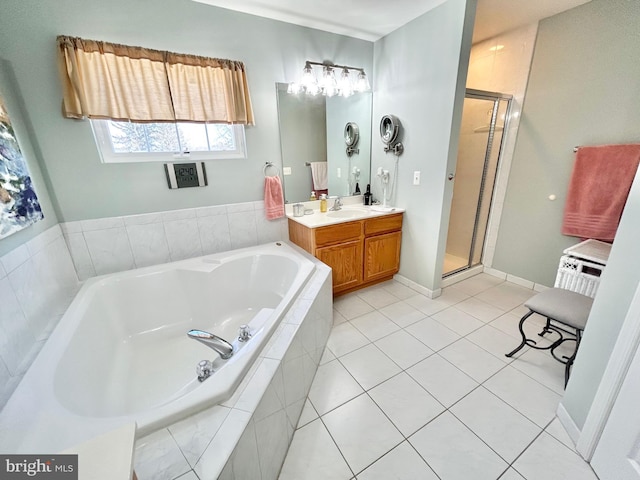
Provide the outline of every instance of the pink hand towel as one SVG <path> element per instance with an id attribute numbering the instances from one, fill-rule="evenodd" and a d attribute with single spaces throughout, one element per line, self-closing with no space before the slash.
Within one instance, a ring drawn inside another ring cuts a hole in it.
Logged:
<path id="1" fill-rule="evenodd" d="M 576 157 L 569 185 L 561 233 L 566 235 L 605 241 L 613 241 L 625 203 L 640 161 L 640 144 L 629 144 L 625 145 L 609 145 L 579 148 Z"/>
<path id="2" fill-rule="evenodd" d="M 284 216 L 284 203 L 283 190 L 279 176 L 265 177 L 264 199 L 266 218 L 269 220 L 280 218 Z"/>

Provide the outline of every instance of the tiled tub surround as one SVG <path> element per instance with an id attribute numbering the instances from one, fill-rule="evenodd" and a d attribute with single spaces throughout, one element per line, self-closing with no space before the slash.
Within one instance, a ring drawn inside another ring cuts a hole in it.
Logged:
<path id="1" fill-rule="evenodd" d="M 184 480 L 210 479 L 239 480 L 275 480 L 279 473 L 325 346 L 332 324 L 331 271 L 325 265 L 314 259 L 316 270 L 288 312 L 253 366 L 231 398 L 221 404 L 210 408 L 138 440 L 135 455 L 135 470 L 140 480 L 173 480 L 179 477 Z"/>
<path id="2" fill-rule="evenodd" d="M 94 276 L 196 257 L 288 238 L 286 218 L 270 221 L 265 218 L 263 201 L 250 202 L 117 217 L 61 223 L 61 227 L 80 281 Z"/>
<path id="3" fill-rule="evenodd" d="M 49 229 L 0 258 L 0 347 L 0 409 L 4 406 L 72 300 L 79 287 L 79 282 L 59 225 Z"/>
<path id="4" fill-rule="evenodd" d="M 303 252 L 283 242 L 273 242 L 263 245 L 119 273 L 89 280 L 79 292 L 0 415 L 0 451 L 15 453 L 58 451 L 126 424 L 137 422 L 139 435 L 149 433 L 230 397 L 316 269 L 316 262 Z M 233 342 L 235 355 L 224 362 L 207 347 L 186 337 L 186 331 L 200 327 Z M 203 383 L 196 381 L 195 366 L 203 359 L 214 359 L 214 373 Z M 239 325 L 247 323 L 253 336 L 246 342 L 237 341 Z"/>

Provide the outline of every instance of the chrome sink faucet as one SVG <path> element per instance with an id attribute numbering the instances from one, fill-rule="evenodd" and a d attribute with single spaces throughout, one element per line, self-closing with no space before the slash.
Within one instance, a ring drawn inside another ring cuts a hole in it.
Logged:
<path id="1" fill-rule="evenodd" d="M 190 330 L 187 334 L 190 338 L 194 339 L 202 343 L 217 352 L 222 359 L 229 359 L 233 354 L 233 345 L 222 338 L 211 333 L 199 330 Z"/>
<path id="2" fill-rule="evenodd" d="M 335 211 L 337 211 L 341 209 L 343 205 L 342 200 L 340 196 L 337 196 L 334 201 L 334 205 L 328 210 Z"/>

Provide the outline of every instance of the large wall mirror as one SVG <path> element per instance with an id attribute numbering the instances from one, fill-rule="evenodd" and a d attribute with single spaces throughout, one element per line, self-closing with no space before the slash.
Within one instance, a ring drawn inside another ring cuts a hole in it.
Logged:
<path id="1" fill-rule="evenodd" d="M 354 194 L 357 182 L 362 194 L 370 180 L 372 92 L 357 93 L 349 97 L 327 97 L 320 95 L 313 96 L 302 94 L 293 95 L 287 93 L 287 83 L 277 83 L 279 123 L 282 157 L 285 203 L 292 203 L 309 200 L 310 194 L 314 189 L 310 164 L 314 162 L 327 162 L 327 184 L 329 196 L 345 196 Z M 349 146 L 344 139 L 347 134 L 345 127 L 350 123 L 357 126 L 358 137 L 357 146 Z"/>

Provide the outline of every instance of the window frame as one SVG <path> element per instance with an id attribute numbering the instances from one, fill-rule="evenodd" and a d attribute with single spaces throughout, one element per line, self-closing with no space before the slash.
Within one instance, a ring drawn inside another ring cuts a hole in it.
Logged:
<path id="1" fill-rule="evenodd" d="M 162 163 L 173 162 L 177 160 L 185 160 L 200 161 L 230 159 L 247 159 L 247 151 L 244 124 L 231 124 L 235 136 L 236 149 L 232 151 L 207 151 L 163 152 L 115 152 L 107 122 L 112 121 L 107 119 L 89 119 L 100 158 L 101 163 L 144 163 L 149 162 Z M 188 122 L 168 122 L 174 124 Z"/>

